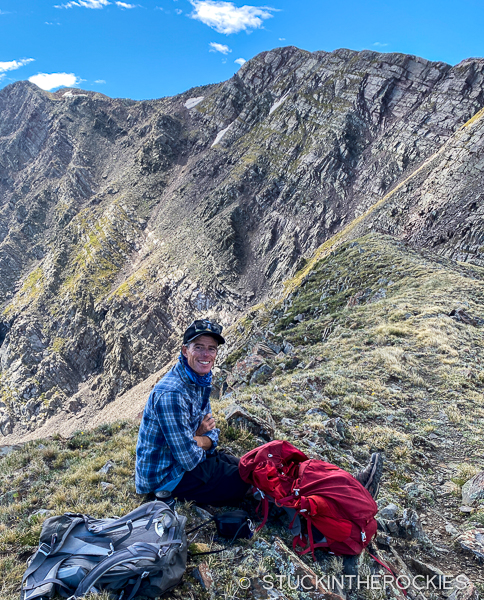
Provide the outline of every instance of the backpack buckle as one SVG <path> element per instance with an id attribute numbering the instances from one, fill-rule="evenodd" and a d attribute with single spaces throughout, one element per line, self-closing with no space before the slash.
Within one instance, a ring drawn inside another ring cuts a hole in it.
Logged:
<path id="1" fill-rule="evenodd" d="M 50 555 L 50 554 L 52 547 L 45 543 L 43 543 L 39 546 L 38 551 L 46 556 Z"/>
<path id="2" fill-rule="evenodd" d="M 293 491 L 295 496 L 298 496 L 299 495 L 300 489 L 294 489 Z"/>
<path id="3" fill-rule="evenodd" d="M 144 579 L 148 577 L 150 573 L 147 571 L 146 571 L 142 573 L 140 577 L 142 579 Z"/>
<path id="4" fill-rule="evenodd" d="M 109 544 L 110 549 L 107 555 L 108 556 L 112 556 L 114 554 L 115 550 L 115 549 L 112 543 Z"/>
<path id="5" fill-rule="evenodd" d="M 361 531 L 361 538 L 364 543 L 366 540 L 366 533 L 363 531 Z"/>

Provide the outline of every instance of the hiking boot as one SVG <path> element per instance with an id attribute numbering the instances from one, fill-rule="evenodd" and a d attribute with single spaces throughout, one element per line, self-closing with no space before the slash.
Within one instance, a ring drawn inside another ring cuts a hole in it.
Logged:
<path id="1" fill-rule="evenodd" d="M 354 476 L 369 492 L 374 499 L 377 499 L 381 479 L 383 471 L 383 456 L 379 453 L 373 453 L 367 466 L 361 471 L 357 472 Z"/>

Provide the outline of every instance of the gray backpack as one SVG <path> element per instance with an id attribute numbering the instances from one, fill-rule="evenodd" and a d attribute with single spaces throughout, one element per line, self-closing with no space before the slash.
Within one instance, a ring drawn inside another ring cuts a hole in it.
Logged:
<path id="1" fill-rule="evenodd" d="M 186 568 L 187 546 L 185 530 L 186 518 L 178 514 L 160 500 L 142 505 L 122 518 L 96 519 L 86 515 L 69 513 L 47 519 L 43 525 L 38 549 L 30 560 L 22 581 L 21 600 L 45 599 L 50 598 L 56 593 L 74 600 L 90 592 L 105 590 L 122 592 L 117 598 L 130 600 L 137 595 L 156 597 L 171 589 L 179 583 Z"/>

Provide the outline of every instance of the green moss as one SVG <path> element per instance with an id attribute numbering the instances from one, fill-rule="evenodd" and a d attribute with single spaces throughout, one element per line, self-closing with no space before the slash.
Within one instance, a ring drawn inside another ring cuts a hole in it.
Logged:
<path id="1" fill-rule="evenodd" d="M 36 301 L 40 298 L 45 290 L 45 282 L 43 270 L 41 266 L 39 266 L 32 271 L 25 279 L 19 291 L 12 302 L 4 309 L 4 315 L 8 317 L 13 313 L 15 313 Z"/>
<path id="2" fill-rule="evenodd" d="M 68 342 L 68 340 L 60 337 L 55 337 L 52 343 L 52 351 L 59 354 L 62 354 Z"/>

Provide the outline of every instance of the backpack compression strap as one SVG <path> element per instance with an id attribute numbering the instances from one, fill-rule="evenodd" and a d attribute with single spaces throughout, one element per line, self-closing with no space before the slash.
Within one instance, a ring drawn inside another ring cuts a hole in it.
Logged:
<path id="1" fill-rule="evenodd" d="M 143 543 L 136 543 L 123 550 L 118 551 L 102 560 L 98 565 L 87 574 L 79 584 L 75 592 L 68 600 L 74 600 L 81 598 L 89 591 L 104 574 L 114 567 L 129 562 L 136 560 L 148 560 L 154 562 L 160 561 L 164 554 L 161 547 L 157 552 L 156 548 L 151 545 Z M 173 539 L 156 545 L 163 546 L 168 546 L 172 544 L 183 544 L 182 539 Z"/>

